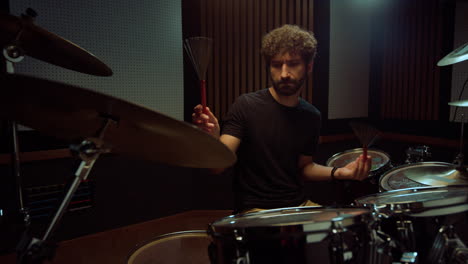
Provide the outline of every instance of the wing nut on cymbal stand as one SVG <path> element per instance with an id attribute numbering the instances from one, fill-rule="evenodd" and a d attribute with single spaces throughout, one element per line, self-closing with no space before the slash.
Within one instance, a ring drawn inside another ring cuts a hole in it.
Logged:
<path id="1" fill-rule="evenodd" d="M 55 253 L 56 245 L 49 241 L 52 234 L 55 230 L 58 224 L 78 187 L 82 181 L 86 180 L 95 162 L 100 155 L 100 154 L 110 152 L 110 148 L 103 148 L 104 144 L 103 138 L 106 130 L 111 123 L 115 123 L 115 121 L 111 119 L 105 119 L 104 124 L 99 133 L 98 138 L 88 138 L 82 141 L 80 145 L 70 147 L 72 151 L 76 152 L 82 160 L 79 167 L 76 172 L 75 177 L 59 208 L 54 216 L 45 233 L 42 239 L 34 238 L 29 237 L 27 229 L 17 247 L 17 263 L 25 264 L 26 263 L 41 263 L 46 259 L 52 259 Z"/>

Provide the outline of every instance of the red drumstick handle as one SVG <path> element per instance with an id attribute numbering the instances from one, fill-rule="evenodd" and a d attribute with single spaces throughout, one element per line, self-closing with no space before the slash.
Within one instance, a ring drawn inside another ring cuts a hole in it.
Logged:
<path id="1" fill-rule="evenodd" d="M 366 162 L 367 160 L 367 147 L 365 144 L 363 147 L 363 162 Z"/>
<path id="2" fill-rule="evenodd" d="M 200 80 L 200 86 L 201 100 L 203 108 L 203 112 L 206 112 L 206 80 Z"/>

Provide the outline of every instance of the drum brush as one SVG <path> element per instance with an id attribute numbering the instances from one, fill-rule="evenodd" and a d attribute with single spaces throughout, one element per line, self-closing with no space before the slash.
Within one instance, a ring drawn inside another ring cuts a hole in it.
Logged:
<path id="1" fill-rule="evenodd" d="M 212 45 L 213 41 L 211 38 L 203 37 L 193 37 L 184 40 L 184 47 L 187 54 L 197 74 L 197 76 L 200 82 L 200 95 L 204 113 L 206 110 L 206 74 L 211 55 L 212 49 Z"/>
<path id="2" fill-rule="evenodd" d="M 363 150 L 363 157 L 364 163 L 367 159 L 367 151 L 368 147 L 372 145 L 377 138 L 378 134 L 379 136 L 380 131 L 375 128 L 367 123 L 353 121 L 349 123 L 354 133 L 359 140 L 362 146 Z"/>

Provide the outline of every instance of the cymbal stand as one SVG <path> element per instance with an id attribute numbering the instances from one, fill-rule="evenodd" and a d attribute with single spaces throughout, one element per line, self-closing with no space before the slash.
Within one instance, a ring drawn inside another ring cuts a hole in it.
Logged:
<path id="1" fill-rule="evenodd" d="M 464 137 L 464 122 L 465 124 L 464 114 L 461 114 L 461 128 L 460 139 L 459 152 L 454 161 L 454 165 L 455 163 L 457 167 L 456 169 L 463 172 L 466 172 L 466 170 L 464 167 L 464 153 L 463 155 L 464 143 L 463 139 Z"/>
<path id="2" fill-rule="evenodd" d="M 28 210 L 24 206 L 23 196 L 22 191 L 22 179 L 20 171 L 19 145 L 18 138 L 18 127 L 16 121 L 7 121 L 9 132 L 11 135 L 13 145 L 12 152 L 12 156 L 13 174 L 16 181 L 16 192 L 17 198 L 20 214 L 26 227 L 30 226 L 30 216 Z M 9 45 L 5 46 L 2 53 L 5 59 L 6 65 L 6 74 L 14 74 L 14 63 L 17 63 L 23 60 L 24 56 L 24 52 L 17 44 L 16 46 L 16 40 Z M 21 31 L 18 33 L 17 40 L 22 32 Z"/>
<path id="3" fill-rule="evenodd" d="M 56 246 L 52 243 L 48 241 L 56 228 L 71 200 L 75 192 L 82 181 L 86 180 L 95 162 L 100 155 L 100 154 L 110 152 L 110 149 L 104 148 L 103 136 L 108 127 L 114 120 L 106 118 L 97 138 L 90 138 L 83 140 L 78 146 L 70 146 L 70 148 L 73 152 L 77 152 L 78 155 L 82 160 L 75 174 L 75 177 L 59 208 L 54 216 L 45 233 L 42 239 L 34 238 L 29 238 L 27 234 L 24 235 L 17 248 L 18 263 L 40 263 L 47 258 L 48 259 L 52 259 L 54 255 L 54 250 Z"/>

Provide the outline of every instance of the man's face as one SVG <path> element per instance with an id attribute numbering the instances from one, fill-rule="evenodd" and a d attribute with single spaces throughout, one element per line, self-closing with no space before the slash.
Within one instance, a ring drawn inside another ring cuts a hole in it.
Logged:
<path id="1" fill-rule="evenodd" d="M 275 91 L 280 95 L 286 96 L 297 95 L 305 80 L 307 76 L 307 72 L 311 70 L 311 65 L 306 65 L 301 56 L 296 54 L 291 54 L 288 52 L 276 55 L 271 59 L 270 68 L 271 77 Z"/>

